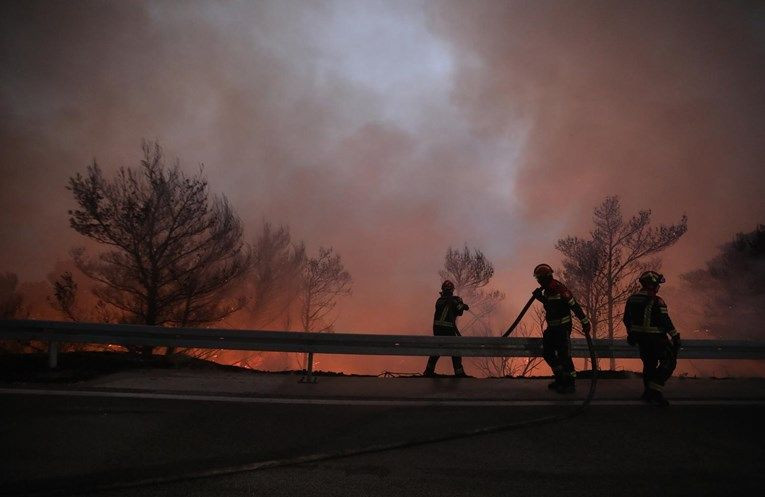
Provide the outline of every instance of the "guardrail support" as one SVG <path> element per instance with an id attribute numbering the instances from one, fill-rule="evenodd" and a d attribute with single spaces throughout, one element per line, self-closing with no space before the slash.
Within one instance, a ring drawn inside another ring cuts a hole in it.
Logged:
<path id="1" fill-rule="evenodd" d="M 59 342 L 52 341 L 48 343 L 48 365 L 49 369 L 56 369 L 58 364 L 58 350 Z"/>
<path id="2" fill-rule="evenodd" d="M 306 374 L 301 378 L 300 383 L 317 383 L 317 378 L 313 374 L 313 352 L 308 352 L 306 362 Z"/>

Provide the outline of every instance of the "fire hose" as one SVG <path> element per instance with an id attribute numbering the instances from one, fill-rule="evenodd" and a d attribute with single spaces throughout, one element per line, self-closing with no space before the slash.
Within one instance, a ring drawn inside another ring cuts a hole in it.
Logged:
<path id="1" fill-rule="evenodd" d="M 510 335 L 514 330 L 520 322 L 528 310 L 535 300 L 533 295 L 527 302 L 520 312 L 518 316 L 508 329 L 501 337 L 506 337 Z"/>
<path id="2" fill-rule="evenodd" d="M 569 412 L 540 417 L 522 421 L 461 431 L 447 434 L 376 445 L 327 453 L 319 453 L 291 458 L 262 461 L 222 467 L 205 469 L 123 482 L 114 482 L 100 485 L 96 484 L 84 489 L 81 478 L 77 478 L 77 488 L 79 493 L 137 487 L 242 473 L 251 471 L 313 463 L 344 458 L 445 442 L 483 435 L 503 432 L 570 419 L 582 413 L 594 398 L 597 381 L 597 359 L 590 334 L 585 332 L 592 368 L 592 374 L 588 394 L 577 408 Z M 69 495 L 70 488 L 60 488 L 51 490 L 28 493 L 24 495 L 48 496 L 53 495 Z M 526 304 L 517 318 L 502 337 L 507 337 L 519 323 L 533 302 L 533 296 Z"/>
<path id="3" fill-rule="evenodd" d="M 595 354 L 592 340 L 589 331 L 583 331 L 585 336 L 592 366 L 592 369 L 588 394 L 578 409 L 572 414 L 565 417 L 572 417 L 582 412 L 589 404 L 593 398 L 596 390 L 598 366 L 597 365 L 597 358 Z M 536 297 L 532 295 L 522 309 L 517 317 L 507 330 L 502 336 L 504 338 L 508 337 L 518 325 L 528 310 L 536 299 Z"/>

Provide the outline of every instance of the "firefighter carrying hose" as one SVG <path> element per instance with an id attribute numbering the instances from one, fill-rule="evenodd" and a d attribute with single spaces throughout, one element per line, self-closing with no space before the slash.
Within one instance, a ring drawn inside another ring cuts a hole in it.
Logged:
<path id="1" fill-rule="evenodd" d="M 543 333 L 543 358 L 552 370 L 555 380 L 547 386 L 556 392 L 564 394 L 575 392 L 575 383 L 576 373 L 571 356 L 571 342 L 570 337 L 572 329 L 571 310 L 580 321 L 586 334 L 590 331 L 590 323 L 582 309 L 566 286 L 553 278 L 553 271 L 550 265 L 540 264 L 534 268 L 533 274 L 542 288 L 535 289 L 532 295 L 544 305 L 547 327 Z"/>
<path id="2" fill-rule="evenodd" d="M 640 277 L 641 290 L 628 298 L 625 307 L 623 320 L 627 331 L 627 340 L 632 345 L 638 345 L 643 368 L 644 391 L 641 399 L 649 403 L 667 407 L 669 403 L 663 396 L 662 390 L 666 382 L 671 376 L 676 366 L 678 352 L 681 346 L 680 337 L 669 316 L 666 303 L 657 295 L 660 285 L 665 282 L 664 276 L 654 271 L 646 271 Z"/>
<path id="3" fill-rule="evenodd" d="M 460 297 L 453 295 L 455 287 L 451 281 L 445 280 L 441 287 L 440 297 L 436 300 L 434 317 L 433 332 L 435 336 L 460 336 L 456 323 L 456 318 L 469 309 L 468 305 L 464 303 Z M 452 360 L 454 371 L 456 377 L 466 377 L 462 364 L 462 357 L 453 355 Z M 440 356 L 430 356 L 428 360 L 426 368 L 423 375 L 429 377 L 435 376 L 435 370 L 436 364 Z"/>

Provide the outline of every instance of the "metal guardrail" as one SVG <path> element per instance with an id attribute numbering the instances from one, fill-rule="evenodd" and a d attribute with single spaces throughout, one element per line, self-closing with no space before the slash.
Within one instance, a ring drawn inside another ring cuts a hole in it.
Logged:
<path id="1" fill-rule="evenodd" d="M 57 343 L 87 343 L 238 350 L 296 352 L 309 353 L 308 372 L 310 376 L 314 353 L 330 354 L 429 356 L 432 355 L 478 357 L 540 357 L 542 353 L 542 339 L 533 337 L 437 337 L 429 335 L 394 335 L 347 333 L 316 333 L 225 329 L 169 328 L 141 325 L 84 323 L 29 320 L 0 320 L 0 340 L 30 340 L 50 342 L 49 353 L 51 367 L 57 366 Z M 765 342 L 718 340 L 683 340 L 680 359 L 765 359 Z M 638 349 L 621 340 L 598 339 L 593 341 L 596 355 L 600 358 L 639 358 Z M 586 341 L 582 339 L 572 339 L 572 357 L 589 357 Z"/>

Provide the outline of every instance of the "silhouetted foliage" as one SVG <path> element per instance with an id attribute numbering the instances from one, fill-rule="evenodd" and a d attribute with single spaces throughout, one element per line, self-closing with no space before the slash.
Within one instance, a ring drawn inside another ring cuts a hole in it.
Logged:
<path id="1" fill-rule="evenodd" d="M 485 377 L 525 377 L 532 373 L 536 367 L 542 363 L 542 357 L 479 357 L 472 358 L 471 362 Z M 513 334 L 514 337 L 520 337 L 541 336 L 545 326 L 545 318 L 543 308 L 536 306 L 527 314 L 526 322 L 521 322 Z M 498 336 L 489 326 L 480 322 L 474 334 L 478 336 Z M 528 324 L 529 314 L 533 320 L 533 324 Z"/>
<path id="2" fill-rule="evenodd" d="M 9 272 L 0 273 L 0 319 L 18 319 L 27 318 L 26 312 L 23 304 L 24 300 L 22 295 L 18 291 L 18 277 L 15 273 Z M 4 352 L 17 353 L 32 350 L 42 350 L 41 344 L 34 342 L 15 340 L 0 340 L 0 352 Z"/>
<path id="3" fill-rule="evenodd" d="M 248 321 L 262 327 L 275 323 L 288 329 L 291 323 L 291 317 L 297 308 L 302 286 L 303 270 L 308 260 L 303 242 L 293 244 L 288 227 L 280 226 L 275 229 L 269 222 L 264 222 L 261 231 L 253 245 L 253 259 L 252 268 L 245 280 L 244 287 L 249 300 L 246 306 Z"/>
<path id="4" fill-rule="evenodd" d="M 495 336 L 499 334 L 494 328 L 493 318 L 501 301 L 505 298 L 505 294 L 497 290 L 486 289 L 494 274 L 494 266 L 479 249 L 472 249 L 466 245 L 460 250 L 448 247 L 444 260 L 444 268 L 438 272 L 441 280 L 451 280 L 455 285 L 455 294 L 461 297 L 471 308 L 463 318 L 459 325 L 460 333 L 464 335 L 487 336 Z M 518 361 L 513 361 L 513 358 L 502 358 L 478 357 L 470 359 L 470 363 L 486 376 L 504 376 L 518 372 Z"/>
<path id="5" fill-rule="evenodd" d="M 74 280 L 71 273 L 66 271 L 58 278 L 52 282 L 54 298 L 50 300 L 52 306 L 71 320 L 76 322 L 80 320 L 75 309 L 78 285 Z"/>
<path id="6" fill-rule="evenodd" d="M 202 171 L 191 177 L 181 171 L 178 162 L 169 167 L 165 165 L 161 147 L 156 143 L 144 142 L 142 162 L 138 168 L 121 168 L 112 181 L 105 178 L 101 169 L 94 160 L 83 176 L 78 173 L 70 178 L 68 187 L 79 207 L 69 212 L 72 229 L 110 248 L 94 258 L 86 256 L 83 248 L 73 251 L 74 263 L 85 275 L 99 283 L 93 290 L 97 297 L 109 306 L 122 312 L 124 321 L 162 326 L 201 325 L 217 321 L 239 308 L 242 300 L 221 298 L 232 283 L 247 271 L 250 261 L 250 249 L 242 241 L 242 225 L 224 197 L 211 197 Z M 66 287 L 62 287 L 62 296 L 66 304 Z"/>
<path id="7" fill-rule="evenodd" d="M 455 294 L 461 296 L 470 307 L 470 312 L 473 318 L 460 328 L 464 332 L 469 331 L 476 323 L 483 322 L 482 327 L 489 326 L 488 320 L 495 311 L 500 302 L 505 298 L 505 294 L 497 290 L 485 290 L 494 274 L 494 269 L 493 265 L 480 250 L 476 249 L 471 250 L 466 244 L 462 251 L 449 247 L 444 260 L 444 268 L 438 272 L 442 280 L 450 279 L 455 284 Z"/>
<path id="8" fill-rule="evenodd" d="M 686 293 L 700 305 L 700 326 L 717 336 L 722 336 L 754 339 L 763 337 L 762 324 L 765 320 L 765 225 L 758 225 L 754 231 L 736 234 L 732 241 L 721 246 L 719 254 L 706 263 L 706 268 L 684 274 L 680 277 L 688 283 Z"/>
<path id="9" fill-rule="evenodd" d="M 564 256 L 561 278 L 584 307 L 593 324 L 592 337 L 598 337 L 605 325 L 607 338 L 613 339 L 622 314 L 624 301 L 638 288 L 637 277 L 647 269 L 659 270 L 660 260 L 652 257 L 674 244 L 687 231 L 687 218 L 684 214 L 678 224 L 670 225 L 651 226 L 651 210 L 641 210 L 635 215 L 625 220 L 622 214 L 618 196 L 608 196 L 594 211 L 594 228 L 589 239 L 569 237 L 558 240 L 556 247 Z M 615 367 L 615 361 L 611 359 L 611 368 Z"/>
<path id="10" fill-rule="evenodd" d="M 6 272 L 0 274 L 0 319 L 14 319 L 20 317 L 23 306 L 23 297 L 17 292 L 18 282 L 18 276 L 14 273 Z"/>
<path id="11" fill-rule="evenodd" d="M 332 331 L 336 317 L 331 314 L 336 306 L 338 297 L 351 294 L 352 277 L 345 269 L 339 254 L 335 254 L 332 248 L 320 247 L 318 256 L 307 259 L 303 267 L 300 291 L 300 322 L 304 331 Z"/>
<path id="12" fill-rule="evenodd" d="M 120 314 L 116 314 L 102 301 L 98 299 L 93 303 L 83 305 L 80 298 L 82 293 L 71 272 L 66 270 L 55 278 L 52 274 L 48 276 L 53 294 L 48 295 L 46 299 L 50 307 L 62 314 L 66 318 L 74 322 L 98 322 L 103 323 L 120 322 Z M 133 352 L 142 351 L 141 347 L 135 346 L 79 343 L 59 343 L 59 352 L 88 351 L 110 351 L 124 349 Z"/>
<path id="13" fill-rule="evenodd" d="M 75 322 L 101 322 L 105 323 L 121 321 L 121 314 L 113 312 L 102 300 L 98 299 L 88 308 L 81 305 L 79 297 L 81 293 L 78 285 L 70 271 L 65 271 L 60 275 L 51 281 L 51 286 L 53 291 L 53 295 L 48 297 L 48 301 L 51 306 L 62 314 L 68 319 Z"/>
<path id="14" fill-rule="evenodd" d="M 443 280 L 450 279 L 455 285 L 455 293 L 460 294 L 466 291 L 474 291 L 487 285 L 494 274 L 494 269 L 493 265 L 479 249 L 471 250 L 466 244 L 462 251 L 449 247 L 445 256 L 444 265 L 444 269 L 439 271 L 439 274 Z"/>

